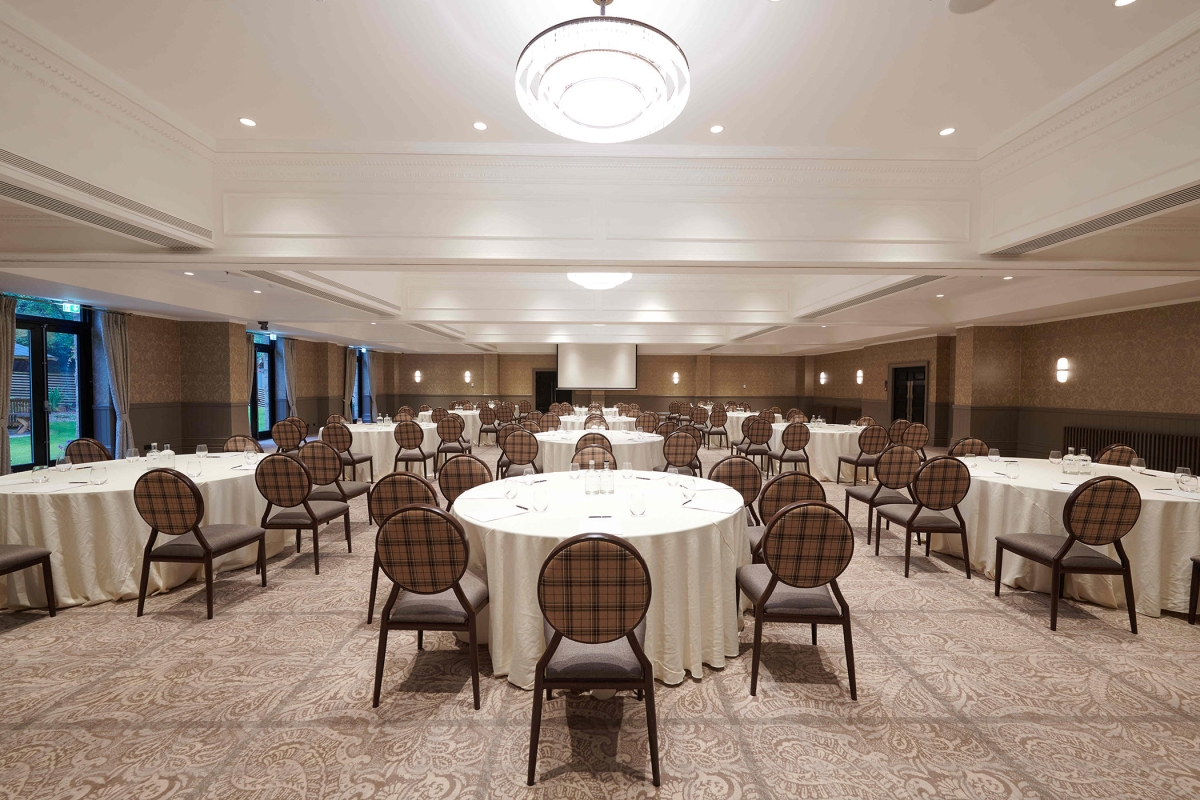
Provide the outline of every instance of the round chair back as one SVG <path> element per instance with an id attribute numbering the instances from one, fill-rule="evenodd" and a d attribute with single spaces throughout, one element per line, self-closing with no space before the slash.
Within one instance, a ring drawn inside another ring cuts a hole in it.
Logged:
<path id="1" fill-rule="evenodd" d="M 301 447 L 298 456 L 300 460 L 308 469 L 311 479 L 315 485 L 322 486 L 331 484 L 338 480 L 342 473 L 343 466 L 337 451 L 324 441 L 307 443 Z"/>
<path id="2" fill-rule="evenodd" d="M 1068 532 L 1085 544 L 1099 546 L 1110 544 L 1120 539 L 1130 531 L 1140 517 L 1141 501 L 1139 491 L 1129 481 L 1113 476 L 1100 476 L 1086 481 L 1073 491 L 1066 503 L 1064 510 L 1064 524 Z"/>
<path id="3" fill-rule="evenodd" d="M 854 539 L 851 527 L 841 512 L 829 504 L 821 502 L 806 502 L 792 505 L 779 512 L 769 523 L 763 538 L 761 551 L 768 568 L 781 582 L 797 588 L 811 588 L 827 584 L 841 575 L 850 563 L 854 548 Z"/>
<path id="4" fill-rule="evenodd" d="M 728 420 L 728 414 L 725 408 L 716 404 L 709 415 L 710 428 L 724 427 Z"/>
<path id="5" fill-rule="evenodd" d="M 513 466 L 521 466 L 534 463 L 539 451 L 539 444 L 535 434 L 527 430 L 517 430 L 510 434 L 505 441 L 502 450 Z"/>
<path id="6" fill-rule="evenodd" d="M 437 422 L 437 432 L 439 437 L 443 443 L 453 443 L 458 441 L 461 437 L 465 429 L 465 424 L 463 419 L 459 416 L 455 414 L 449 414 Z"/>
<path id="7" fill-rule="evenodd" d="M 783 431 L 781 437 L 783 448 L 787 451 L 799 451 L 805 449 L 810 440 L 811 433 L 806 424 L 799 422 L 791 422 Z"/>
<path id="8" fill-rule="evenodd" d="M 291 451 L 297 448 L 304 437 L 296 425 L 286 419 L 276 422 L 271 429 L 271 436 L 279 452 Z"/>
<path id="9" fill-rule="evenodd" d="M 705 425 L 708 421 L 710 416 L 709 411 L 701 406 L 696 406 L 691 412 L 691 419 L 694 424 L 698 426 Z"/>
<path id="10" fill-rule="evenodd" d="M 612 451 L 612 445 L 609 439 L 605 435 L 598 433 L 590 432 L 585 434 L 577 441 L 575 450 L 578 452 L 583 449 L 590 446 L 597 446 L 607 450 L 611 455 Z"/>
<path id="11" fill-rule="evenodd" d="M 394 418 L 395 422 L 408 421 L 412 421 L 416 419 L 416 415 L 414 413 L 406 411 L 398 411 Z"/>
<path id="12" fill-rule="evenodd" d="M 469 544 L 460 523 L 440 508 L 425 506 L 407 506 L 394 512 L 381 524 L 376 541 L 376 552 L 380 566 L 388 577 L 404 590 L 418 594 L 437 594 L 453 587 L 465 573 L 469 558 Z"/>
<path id="13" fill-rule="evenodd" d="M 421 448 L 424 440 L 424 431 L 417 422 L 410 420 L 398 422 L 394 429 L 394 438 L 401 451 Z"/>
<path id="14" fill-rule="evenodd" d="M 418 411 L 421 412 L 431 411 L 431 407 L 427 404 L 423 404 L 419 406 Z"/>
<path id="15" fill-rule="evenodd" d="M 651 582 L 646 563 L 636 549 L 624 539 L 606 533 L 585 533 L 566 540 L 553 549 L 542 566 L 538 581 L 538 601 L 547 624 L 566 638 L 588 644 L 602 644 L 624 638 L 645 619 L 651 597 Z"/>
<path id="16" fill-rule="evenodd" d="M 762 474 L 758 467 L 749 459 L 740 455 L 735 455 L 723 459 L 713 466 L 709 473 L 709 479 L 726 485 L 741 493 L 746 506 L 752 505 L 757 498 L 762 487 Z"/>
<path id="17" fill-rule="evenodd" d="M 307 468 L 298 459 L 282 454 L 271 454 L 262 459 L 257 466 L 255 474 L 256 484 L 260 493 L 270 504 L 284 508 L 291 508 L 301 505 L 311 492 L 313 484 L 311 476 Z"/>
<path id="18" fill-rule="evenodd" d="M 673 415 L 678 414 L 680 409 L 680 403 L 677 401 L 673 401 L 669 403 L 668 412 Z"/>
<path id="19" fill-rule="evenodd" d="M 439 407 L 432 409 L 430 418 L 433 423 L 437 423 L 449 416 L 449 412 L 444 407 Z"/>
<path id="20" fill-rule="evenodd" d="M 415 412 L 410 406 L 404 405 L 398 410 L 397 415 L 407 414 L 411 417 L 415 417 Z"/>
<path id="21" fill-rule="evenodd" d="M 327 417 L 326 424 L 327 425 L 335 422 L 344 423 L 347 421 L 345 417 L 340 414 L 332 414 Z"/>
<path id="22" fill-rule="evenodd" d="M 521 416 L 529 414 L 532 408 L 532 406 L 530 402 L 526 400 L 519 401 L 519 407 Z"/>
<path id="23" fill-rule="evenodd" d="M 663 445 L 663 453 L 668 466 L 680 468 L 686 468 L 695 460 L 699 447 L 698 440 L 683 429 L 672 434 L 665 439 Z"/>
<path id="24" fill-rule="evenodd" d="M 776 412 L 771 409 L 764 409 L 757 413 L 758 417 L 766 420 L 771 423 L 775 422 Z"/>
<path id="25" fill-rule="evenodd" d="M 943 456 L 932 459 L 919 469 L 911 484 L 911 490 L 915 500 L 923 506 L 934 510 L 943 511 L 957 506 L 965 497 L 970 487 L 971 478 L 967 466 L 957 458 Z"/>
<path id="26" fill-rule="evenodd" d="M 608 430 L 609 426 L 605 418 L 600 414 L 589 414 L 584 423 L 585 429 Z"/>
<path id="27" fill-rule="evenodd" d="M 698 447 L 703 444 L 703 440 L 704 432 L 693 424 L 689 422 L 680 426 L 679 432 L 684 432 L 690 434 L 697 442 Z"/>
<path id="28" fill-rule="evenodd" d="M 301 439 L 307 438 L 309 426 L 303 419 L 295 416 L 289 416 L 284 419 L 296 426 L 301 431 Z"/>
<path id="29" fill-rule="evenodd" d="M 752 417 L 747 419 L 752 420 L 746 431 L 746 437 L 752 445 L 764 445 L 769 442 L 773 433 L 772 423 L 763 417 Z"/>
<path id="30" fill-rule="evenodd" d="M 948 455 L 959 457 L 970 455 L 982 456 L 987 454 L 989 450 L 988 445 L 983 440 L 972 437 L 968 437 L 959 440 L 948 450 Z"/>
<path id="31" fill-rule="evenodd" d="M 171 535 L 180 535 L 196 529 L 204 515 L 204 502 L 198 488 L 186 475 L 171 469 L 161 468 L 148 471 L 136 481 L 134 489 L 135 506 L 142 518 L 152 529 Z"/>
<path id="32" fill-rule="evenodd" d="M 665 437 L 677 431 L 679 427 L 678 423 L 672 420 L 666 420 L 658 425 L 654 432 Z"/>
<path id="33" fill-rule="evenodd" d="M 494 425 L 497 420 L 497 412 L 492 408 L 485 405 L 479 409 L 479 417 L 481 426 L 487 426 Z"/>
<path id="34" fill-rule="evenodd" d="M 470 489 L 492 481 L 492 473 L 483 461 L 471 455 L 461 454 L 448 459 L 443 465 L 437 476 L 438 485 L 449 506 L 462 494 Z"/>
<path id="35" fill-rule="evenodd" d="M 930 437 L 929 429 L 924 424 L 918 423 L 914 423 L 907 428 L 902 435 L 900 443 L 916 450 L 920 450 L 925 447 Z"/>
<path id="36" fill-rule="evenodd" d="M 561 427 L 561 420 L 558 414 L 551 412 L 543 415 L 541 419 L 540 425 L 543 431 L 558 431 Z"/>
<path id="37" fill-rule="evenodd" d="M 542 432 L 540 425 L 532 419 L 526 419 L 521 422 L 521 427 L 526 431 L 535 434 Z"/>
<path id="38" fill-rule="evenodd" d="M 522 430 L 521 426 L 518 423 L 510 422 L 505 424 L 501 425 L 497 434 L 497 446 L 503 448 L 503 444 L 508 435 L 517 430 Z"/>
<path id="39" fill-rule="evenodd" d="M 876 475 L 878 482 L 889 489 L 898 490 L 905 488 L 911 484 L 921 464 L 919 455 L 914 448 L 903 445 L 893 445 L 879 455 L 876 466 Z"/>
<path id="40" fill-rule="evenodd" d="M 741 429 L 742 437 L 746 438 L 748 434 L 750 424 L 759 417 L 754 416 L 746 416 L 741 423 Z"/>
<path id="41" fill-rule="evenodd" d="M 888 429 L 889 440 L 894 444 L 900 444 L 905 430 L 913 424 L 908 419 L 897 419 L 892 422 Z"/>
<path id="42" fill-rule="evenodd" d="M 462 404 L 462 410 L 469 411 L 474 411 L 475 407 L 472 403 L 468 402 Z"/>
<path id="43" fill-rule="evenodd" d="M 335 422 L 324 426 L 322 433 L 321 440 L 332 447 L 339 453 L 344 453 L 349 451 L 353 442 L 353 436 L 350 430 L 344 423 Z"/>
<path id="44" fill-rule="evenodd" d="M 90 463 L 113 460 L 111 454 L 103 444 L 93 438 L 80 438 L 72 441 L 65 447 L 65 455 L 72 464 Z"/>
<path id="45" fill-rule="evenodd" d="M 878 455 L 886 448 L 889 443 L 887 432 L 882 426 L 872 424 L 864 429 L 860 434 L 858 439 L 858 443 L 861 453 L 865 455 Z"/>
<path id="46" fill-rule="evenodd" d="M 430 482 L 413 472 L 393 472 L 379 479 L 371 488 L 368 498 L 369 519 L 378 524 L 400 508 L 411 505 L 423 505 L 438 506 L 436 490 Z"/>
<path id="47" fill-rule="evenodd" d="M 257 440 L 250 436 L 240 434 L 236 434 L 228 438 L 223 447 L 223 452 L 244 452 L 247 446 L 251 446 L 256 453 L 263 453 L 264 451 L 261 445 Z"/>
<path id="48" fill-rule="evenodd" d="M 789 471 L 776 476 L 764 485 L 759 500 L 759 518 L 767 524 L 780 510 L 795 503 L 808 502 L 825 502 L 826 494 L 819 481 L 810 475 L 797 471 Z"/>
<path id="49" fill-rule="evenodd" d="M 643 412 L 636 417 L 635 424 L 636 430 L 644 432 L 653 432 L 657 426 L 657 417 L 653 414 L 649 412 Z"/>
<path id="50" fill-rule="evenodd" d="M 496 417 L 497 421 L 502 424 L 505 424 L 513 421 L 514 415 L 514 410 L 512 406 L 508 404 L 502 404 L 495 409 Z"/>
<path id="51" fill-rule="evenodd" d="M 1132 448 L 1126 445 L 1120 444 L 1115 444 L 1109 446 L 1097 456 L 1096 463 L 1100 464 L 1118 466 L 1130 466 L 1133 459 L 1138 457 L 1136 451 Z"/>
<path id="52" fill-rule="evenodd" d="M 869 416 L 864 416 L 859 418 L 856 423 L 861 426 L 872 426 L 876 425 L 874 418 Z"/>
<path id="53" fill-rule="evenodd" d="M 584 470 L 588 469 L 591 463 L 595 464 L 596 469 L 603 469 L 603 465 L 607 462 L 612 470 L 616 467 L 614 455 L 608 449 L 595 445 L 585 447 L 576 451 L 570 463 L 577 464 Z"/>
<path id="54" fill-rule="evenodd" d="M 792 422 L 808 423 L 808 418 L 802 411 L 796 410 L 791 410 L 787 416 L 786 421 Z"/>

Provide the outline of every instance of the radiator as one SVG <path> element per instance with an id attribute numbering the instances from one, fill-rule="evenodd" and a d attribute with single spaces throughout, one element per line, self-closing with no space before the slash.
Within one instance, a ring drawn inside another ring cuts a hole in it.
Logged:
<path id="1" fill-rule="evenodd" d="M 1149 469 L 1172 472 L 1179 466 L 1189 467 L 1194 474 L 1200 474 L 1200 437 L 1173 434 L 1112 430 L 1085 427 L 1065 426 L 1063 430 L 1063 453 L 1069 447 L 1074 447 L 1078 451 L 1084 447 L 1093 459 L 1103 450 L 1113 444 L 1123 444 L 1131 447 L 1144 459 Z"/>

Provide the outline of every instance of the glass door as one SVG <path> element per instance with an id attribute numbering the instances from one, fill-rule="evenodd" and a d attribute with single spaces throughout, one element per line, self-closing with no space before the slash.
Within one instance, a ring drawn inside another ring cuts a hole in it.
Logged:
<path id="1" fill-rule="evenodd" d="M 18 319 L 7 424 L 10 441 L 11 466 L 15 470 L 28 469 L 36 465 L 47 465 L 64 456 L 67 443 L 91 433 L 90 395 L 91 391 L 90 370 L 89 337 L 79 326 L 66 322 L 41 322 Z"/>
<path id="2" fill-rule="evenodd" d="M 14 470 L 23 467 L 29 467 L 33 465 L 35 417 L 32 412 L 33 406 L 33 370 L 32 333 L 29 327 L 19 326 L 16 332 L 16 339 L 13 357 L 13 373 L 11 383 L 10 403 L 7 415 L 7 428 L 10 439 L 11 464 Z"/>
<path id="3" fill-rule="evenodd" d="M 257 439 L 269 438 L 271 433 L 271 409 L 274 397 L 274 357 L 273 348 L 268 344 L 255 344 L 255 378 L 252 402 L 253 416 L 250 426 Z"/>

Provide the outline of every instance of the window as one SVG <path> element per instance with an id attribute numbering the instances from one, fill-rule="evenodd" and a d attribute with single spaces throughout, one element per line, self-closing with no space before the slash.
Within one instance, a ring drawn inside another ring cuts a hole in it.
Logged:
<path id="1" fill-rule="evenodd" d="M 365 367 L 364 362 L 364 353 L 359 349 L 356 360 L 356 373 L 351 401 L 351 415 L 353 419 L 361 419 L 374 418 L 369 395 L 369 391 L 365 391 L 364 380 Z"/>
<path id="2" fill-rule="evenodd" d="M 63 455 L 67 444 L 76 438 L 92 435 L 91 398 L 91 341 L 88 311 L 78 305 L 39 298 L 20 297 L 16 303 L 17 324 L 10 403 L 7 420 L 11 449 L 11 462 L 14 470 L 28 469 L 35 465 L 47 465 Z"/>
<path id="3" fill-rule="evenodd" d="M 274 365 L 274 349 L 268 334 L 256 334 L 254 335 L 255 345 L 255 375 L 252 390 L 251 406 L 252 410 L 251 430 L 257 439 L 269 438 L 272 425 L 272 410 L 275 396 Z"/>

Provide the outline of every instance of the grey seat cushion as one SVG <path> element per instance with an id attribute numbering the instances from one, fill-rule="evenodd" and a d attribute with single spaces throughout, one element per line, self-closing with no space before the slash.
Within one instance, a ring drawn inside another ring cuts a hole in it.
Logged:
<path id="1" fill-rule="evenodd" d="M 0 544 L 0 572 L 19 569 L 52 554 L 50 550 L 36 547 L 16 544 Z"/>
<path id="2" fill-rule="evenodd" d="M 1017 554 L 1050 562 L 1066 542 L 1066 537 L 1052 534 L 1013 534 L 996 537 L 998 541 L 1008 550 Z M 1061 562 L 1068 569 L 1106 569 L 1121 570 L 1120 562 L 1088 546 L 1076 541 Z"/>
<path id="3" fill-rule="evenodd" d="M 766 532 L 766 525 L 747 526 L 747 534 L 750 544 L 752 552 L 758 548 Z"/>
<path id="4" fill-rule="evenodd" d="M 470 451 L 471 447 L 469 444 L 465 444 L 461 441 L 444 442 L 439 445 L 438 450 L 439 453 L 465 453 Z"/>
<path id="5" fill-rule="evenodd" d="M 878 494 L 873 501 L 875 505 L 906 504 L 911 504 L 911 499 L 906 493 L 884 487 L 878 487 Z M 876 485 L 848 486 L 845 493 L 854 499 L 865 503 L 870 502 L 876 491 Z"/>
<path id="6" fill-rule="evenodd" d="M 264 529 L 256 526 L 229 524 L 218 524 L 201 527 L 201 531 L 212 550 L 217 551 L 249 544 L 265 533 Z M 204 552 L 194 534 L 188 533 L 171 537 L 160 534 L 159 541 L 163 543 L 155 547 L 152 553 L 156 556 L 191 558 L 203 558 Z"/>
<path id="7" fill-rule="evenodd" d="M 310 503 L 314 501 L 328 501 L 341 502 L 342 496 L 334 483 L 329 485 L 315 487 L 309 496 Z M 367 494 L 370 489 L 370 483 L 363 481 L 342 481 L 341 486 L 347 497 L 352 498 Z"/>
<path id="8" fill-rule="evenodd" d="M 341 462 L 345 465 L 350 465 L 364 463 L 371 461 L 373 457 L 369 454 L 363 453 L 340 453 L 339 455 Z"/>
<path id="9" fill-rule="evenodd" d="M 789 463 L 792 462 L 807 462 L 808 458 L 804 450 L 787 450 L 780 448 L 779 450 L 773 451 L 769 454 L 772 459 Z"/>
<path id="10" fill-rule="evenodd" d="M 546 668 L 546 677 L 550 680 L 593 680 L 599 682 L 617 680 L 638 680 L 644 678 L 642 668 L 626 638 L 603 644 L 590 644 L 573 641 L 564 636 Z M 634 629 L 634 635 L 640 645 L 644 645 L 645 631 L 645 619 Z M 556 632 L 548 623 L 544 623 L 545 639 L 547 646 Z"/>
<path id="11" fill-rule="evenodd" d="M 956 519 L 942 512 L 923 508 L 911 526 L 914 531 L 930 531 L 937 532 L 941 531 L 958 532 L 959 526 Z M 906 502 L 880 507 L 877 512 L 882 518 L 902 525 L 906 524 L 913 511 L 914 506 L 910 503 Z"/>
<path id="12" fill-rule="evenodd" d="M 406 450 L 400 450 L 395 457 L 395 461 L 401 462 L 406 461 L 418 462 L 429 459 L 432 454 L 427 454 L 418 449 L 408 449 Z"/>
<path id="13" fill-rule="evenodd" d="M 779 581 L 766 604 L 765 609 L 767 613 L 804 615 L 840 619 L 841 609 L 834 598 L 828 584 L 812 588 L 797 588 Z M 754 564 L 737 568 L 737 581 L 743 592 L 756 604 L 766 590 L 771 578 L 770 568 L 765 564 Z"/>
<path id="14" fill-rule="evenodd" d="M 389 618 L 392 623 L 449 625 L 467 623 L 467 613 L 452 588 L 436 594 L 421 594 L 405 591 L 400 592 Z M 485 582 L 468 569 L 460 581 L 463 592 L 473 608 L 479 610 L 488 599 L 488 588 Z"/>
<path id="15" fill-rule="evenodd" d="M 289 509 L 283 509 L 271 515 L 268 519 L 268 525 L 275 527 L 305 527 L 310 526 L 314 523 L 303 506 L 299 506 Z M 345 514 L 349 508 L 348 503 L 337 501 L 310 501 L 309 505 L 312 510 L 317 522 L 324 522 Z"/>
<path id="16" fill-rule="evenodd" d="M 864 454 L 860 454 L 856 456 L 844 455 L 839 456 L 838 461 L 846 463 L 853 464 L 857 463 L 859 467 L 869 466 L 874 466 L 877 460 L 877 456 Z"/>

